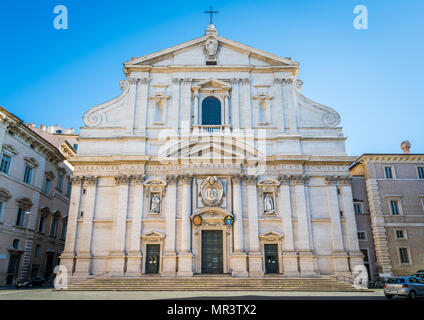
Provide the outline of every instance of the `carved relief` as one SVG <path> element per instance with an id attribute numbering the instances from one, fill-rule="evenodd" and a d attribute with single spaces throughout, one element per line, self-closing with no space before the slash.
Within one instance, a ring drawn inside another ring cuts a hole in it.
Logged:
<path id="1" fill-rule="evenodd" d="M 218 41 L 214 38 L 216 37 L 209 37 L 206 41 L 204 48 L 204 51 L 206 56 L 206 60 L 209 61 L 216 61 L 217 59 L 217 55 L 219 50 L 219 46 Z"/>
<path id="2" fill-rule="evenodd" d="M 203 205 L 211 207 L 215 207 L 222 204 L 223 196 L 223 184 L 216 176 L 212 176 L 205 179 L 202 183 L 200 187 L 201 201 Z"/>

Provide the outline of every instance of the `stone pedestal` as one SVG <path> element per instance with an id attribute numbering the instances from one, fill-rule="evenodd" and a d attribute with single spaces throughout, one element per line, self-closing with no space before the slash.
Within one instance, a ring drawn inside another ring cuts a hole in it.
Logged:
<path id="1" fill-rule="evenodd" d="M 262 264 L 263 264 L 262 254 L 259 252 L 249 252 L 248 258 L 249 264 L 249 277 L 260 277 L 264 275 Z"/>
<path id="2" fill-rule="evenodd" d="M 293 277 L 298 277 L 299 275 L 298 262 L 298 256 L 296 252 L 297 251 L 286 251 L 282 253 L 283 268 L 283 272 L 284 276 Z"/>
<path id="3" fill-rule="evenodd" d="M 109 257 L 109 275 L 112 276 L 124 276 L 125 254 L 117 253 L 113 254 L 113 252 Z"/>
<path id="4" fill-rule="evenodd" d="M 127 264 L 125 276 L 140 276 L 141 274 L 141 270 L 142 256 L 140 252 L 136 252 L 132 253 L 129 253 L 127 257 Z"/>
<path id="5" fill-rule="evenodd" d="M 164 253 L 162 260 L 162 269 L 161 276 L 164 277 L 174 277 L 176 274 L 177 261 L 177 257 L 176 253 Z"/>
<path id="6" fill-rule="evenodd" d="M 239 252 L 241 253 L 235 253 L 231 254 L 230 259 L 230 264 L 232 271 L 232 276 L 235 277 L 248 277 L 247 266 L 247 256 L 245 253 Z"/>
<path id="7" fill-rule="evenodd" d="M 334 270 L 334 274 L 338 276 L 348 276 L 351 274 L 349 270 L 348 256 L 345 251 L 333 251 L 332 255 Z"/>
<path id="8" fill-rule="evenodd" d="M 193 276 L 192 265 L 193 257 L 192 253 L 182 253 L 178 255 L 178 269 L 177 276 L 182 277 L 189 277 Z"/>
<path id="9" fill-rule="evenodd" d="M 353 252 L 349 252 L 349 258 L 351 271 L 353 272 L 355 268 L 355 266 L 359 265 L 363 266 L 364 265 L 363 254 L 361 251 L 351 251 Z"/>
<path id="10" fill-rule="evenodd" d="M 73 271 L 74 258 L 75 258 L 74 254 L 73 253 L 64 251 L 60 256 L 60 264 L 66 268 L 67 269 L 68 277 L 72 275 Z"/>
<path id="11" fill-rule="evenodd" d="M 91 254 L 88 252 L 82 252 L 77 255 L 76 260 L 75 276 L 80 277 L 87 277 L 89 276 L 89 272 L 91 259 Z"/>
<path id="12" fill-rule="evenodd" d="M 307 250 L 309 251 L 299 251 L 299 260 L 300 276 L 305 277 L 316 277 L 320 275 L 317 271 L 316 258 L 313 253 L 314 252 Z"/>

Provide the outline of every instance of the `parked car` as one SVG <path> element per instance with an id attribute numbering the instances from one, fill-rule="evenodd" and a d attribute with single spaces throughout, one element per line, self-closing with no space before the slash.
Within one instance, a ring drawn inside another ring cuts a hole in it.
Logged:
<path id="1" fill-rule="evenodd" d="M 40 287 L 44 286 L 46 284 L 46 280 L 42 278 L 38 277 L 30 279 L 25 279 L 21 280 L 16 283 L 16 288 L 25 288 Z"/>
<path id="2" fill-rule="evenodd" d="M 396 295 L 403 296 L 407 297 L 411 299 L 415 299 L 420 296 L 424 297 L 424 280 L 420 278 L 414 277 L 400 277 L 392 278 L 388 279 L 384 286 L 384 293 L 386 298 L 390 299 Z"/>
<path id="3" fill-rule="evenodd" d="M 422 278 L 420 279 L 424 279 L 424 270 L 419 270 L 414 274 L 411 276 Z"/>

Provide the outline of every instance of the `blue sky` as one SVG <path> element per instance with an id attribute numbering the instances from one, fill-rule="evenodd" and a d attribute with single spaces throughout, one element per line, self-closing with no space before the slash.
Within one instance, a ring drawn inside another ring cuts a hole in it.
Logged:
<path id="1" fill-rule="evenodd" d="M 0 1 L 0 104 L 25 121 L 50 125 L 55 124 L 78 128 L 83 125 L 82 114 L 91 107 L 111 99 L 120 93 L 119 80 L 124 78 L 122 63 L 133 57 L 145 55 L 203 35 L 210 18 L 202 12 L 212 5 L 221 12 L 213 19 L 221 36 L 285 57 L 291 57 L 300 64 L 299 79 L 304 80 L 303 95 L 333 108 L 341 114 L 349 155 L 359 155 L 363 153 L 399 153 L 401 141 L 410 139 L 413 153 L 424 153 L 424 108 L 422 100 L 424 63 L 423 54 L 424 0 L 371 0 L 344 0 L 226 1 L 215 1 L 73 0 Z M 60 4 L 65 5 L 69 12 L 69 30 L 55 30 L 53 8 Z M 354 7 L 361 4 L 368 7 L 368 30 L 353 29 Z"/>

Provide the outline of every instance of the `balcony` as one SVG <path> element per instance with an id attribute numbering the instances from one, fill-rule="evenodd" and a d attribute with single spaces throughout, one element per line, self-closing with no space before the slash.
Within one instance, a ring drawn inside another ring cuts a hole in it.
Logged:
<path id="1" fill-rule="evenodd" d="M 193 125 L 193 132 L 194 134 L 205 135 L 217 135 L 230 134 L 231 132 L 230 125 Z"/>

